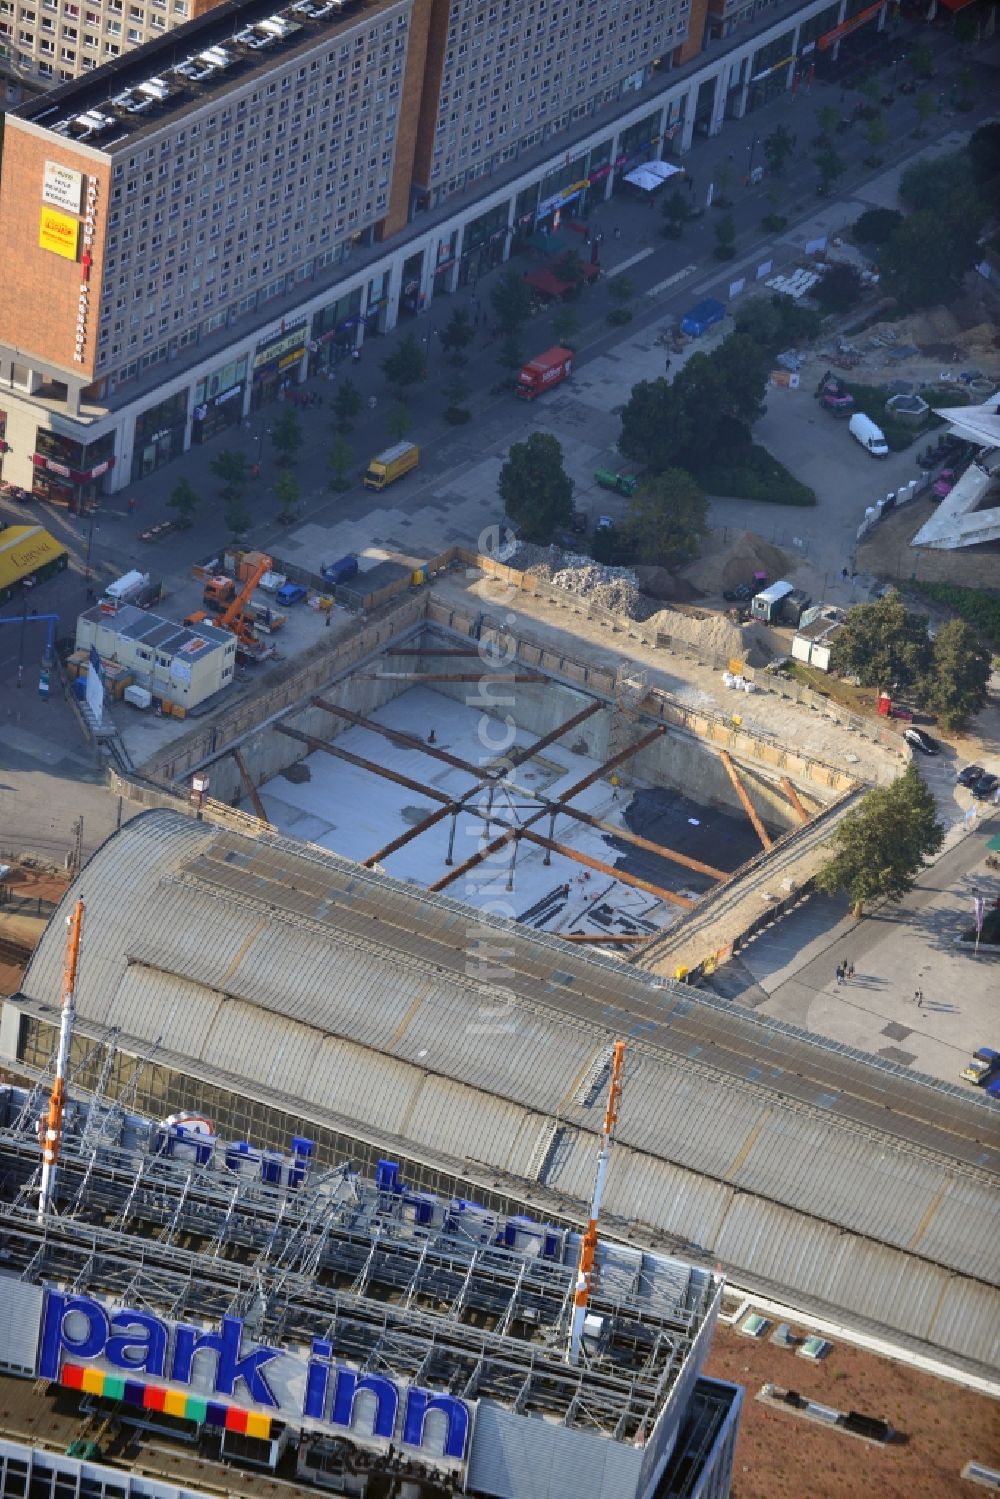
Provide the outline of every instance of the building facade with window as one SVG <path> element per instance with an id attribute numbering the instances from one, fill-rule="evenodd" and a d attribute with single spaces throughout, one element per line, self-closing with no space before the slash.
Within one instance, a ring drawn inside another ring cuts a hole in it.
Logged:
<path id="1" fill-rule="evenodd" d="M 272 0 L 247 0 L 207 14 L 8 114 L 0 187 L 0 379 L 6 390 L 4 477 L 74 511 L 151 473 L 256 412 L 288 383 L 322 371 L 361 343 L 506 261 L 512 248 L 609 197 L 623 174 L 646 159 L 686 153 L 696 132 L 711 135 L 755 105 L 765 75 L 768 89 L 787 88 L 844 21 L 851 0 L 813 0 L 719 49 L 710 61 L 680 62 L 682 9 L 626 0 L 616 8 L 598 0 L 374 0 L 295 0 L 275 12 Z"/>
<path id="2" fill-rule="evenodd" d="M 0 45 L 16 77 L 46 87 L 74 79 L 162 35 L 207 10 L 221 0 L 0 0 Z"/>

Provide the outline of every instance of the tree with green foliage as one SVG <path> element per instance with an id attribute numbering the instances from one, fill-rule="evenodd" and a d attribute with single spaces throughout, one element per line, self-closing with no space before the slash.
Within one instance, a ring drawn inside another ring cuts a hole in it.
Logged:
<path id="1" fill-rule="evenodd" d="M 728 213 L 714 223 L 715 246 L 713 252 L 716 259 L 723 260 L 731 259 L 735 255 L 736 227 L 732 214 Z"/>
<path id="2" fill-rule="evenodd" d="M 931 658 L 931 645 L 927 630 L 927 617 L 907 610 L 896 590 L 890 590 L 884 597 L 874 602 L 857 605 L 847 611 L 842 628 L 834 638 L 831 653 L 831 665 L 836 672 L 857 677 L 862 686 L 889 690 L 910 689 L 927 676 Z"/>
<path id="3" fill-rule="evenodd" d="M 932 92 L 927 89 L 920 89 L 913 97 L 913 106 L 917 115 L 918 124 L 913 134 L 918 138 L 924 138 L 927 133 L 927 124 L 935 111 L 935 102 Z"/>
<path id="4" fill-rule="evenodd" d="M 795 152 L 796 136 L 784 125 L 780 123 L 763 141 L 763 151 L 769 170 L 773 176 L 780 177 L 790 156 Z"/>
<path id="5" fill-rule="evenodd" d="M 845 164 L 842 158 L 829 140 L 825 140 L 817 151 L 814 158 L 820 174 L 820 192 L 822 196 L 828 196 L 839 179 L 845 171 Z"/>
<path id="6" fill-rule="evenodd" d="M 535 432 L 524 442 L 513 444 L 499 476 L 498 488 L 506 516 L 511 520 L 524 540 L 545 544 L 549 541 L 554 530 L 569 524 L 572 516 L 574 482 L 565 474 L 561 444 L 550 434 Z"/>
<path id="7" fill-rule="evenodd" d="M 911 69 L 915 77 L 922 80 L 929 80 L 934 75 L 933 56 L 930 47 L 925 38 L 920 37 L 909 47 L 907 58 Z"/>
<path id="8" fill-rule="evenodd" d="M 1000 212 L 1000 123 L 995 121 L 980 126 L 971 136 L 968 147 L 969 160 L 973 181 L 987 210 L 995 215 Z"/>
<path id="9" fill-rule="evenodd" d="M 408 388 L 423 381 L 426 376 L 426 352 L 412 333 L 407 333 L 391 354 L 381 361 L 381 368 L 388 384 L 398 392 L 401 398 Z"/>
<path id="10" fill-rule="evenodd" d="M 516 332 L 507 332 L 502 341 L 498 357 L 502 366 L 512 374 L 520 370 L 525 362 L 525 358 L 522 344 Z"/>
<path id="11" fill-rule="evenodd" d="M 859 244 L 872 245 L 878 248 L 885 244 L 903 221 L 904 216 L 898 209 L 874 208 L 863 211 L 853 225 L 851 231 L 853 239 Z"/>
<path id="12" fill-rule="evenodd" d="M 410 410 L 401 402 L 395 402 L 387 415 L 387 431 L 394 442 L 399 442 L 406 438 L 412 429 L 413 420 Z"/>
<path id="13" fill-rule="evenodd" d="M 821 138 L 828 140 L 833 134 L 839 122 L 839 115 L 837 109 L 831 105 L 825 105 L 817 112 L 817 122 Z"/>
<path id="14" fill-rule="evenodd" d="M 452 364 L 459 365 L 465 362 L 465 350 L 473 339 L 475 330 L 467 311 L 456 307 L 448 321 L 439 331 L 439 339 L 441 346 Z"/>
<path id="15" fill-rule="evenodd" d="M 923 210 L 906 217 L 881 251 L 879 264 L 889 289 L 904 310 L 914 310 L 949 302 L 960 290 L 966 272 L 976 264 L 978 257 L 977 233 L 972 222 L 962 222 L 950 215 Z"/>
<path id="16" fill-rule="evenodd" d="M 530 317 L 532 302 L 531 292 L 522 275 L 512 269 L 506 272 L 491 290 L 490 298 L 501 332 L 507 335 L 516 334 Z"/>
<path id="17" fill-rule="evenodd" d="M 675 188 L 670 194 L 664 197 L 661 203 L 661 213 L 664 219 L 663 234 L 670 238 L 679 239 L 683 232 L 683 227 L 690 217 L 690 195 Z"/>
<path id="18" fill-rule="evenodd" d="M 617 325 L 622 325 L 631 320 L 632 314 L 629 305 L 634 296 L 635 290 L 634 285 L 628 276 L 622 274 L 612 277 L 609 283 L 609 293 L 615 305 L 608 317 L 608 322 Z"/>
<path id="19" fill-rule="evenodd" d="M 769 369 L 768 355 L 745 333 L 737 332 L 728 335 L 711 354 L 696 354 L 689 359 L 673 383 L 684 404 L 692 430 L 688 447 L 696 451 L 710 451 L 714 442 L 713 434 L 728 420 L 748 429 L 763 414 Z"/>
<path id="20" fill-rule="evenodd" d="M 793 298 L 785 294 L 775 292 L 768 296 L 751 296 L 738 303 L 734 318 L 737 333 L 743 333 L 771 357 L 796 343 L 810 341 L 818 335 L 821 321 L 820 314 L 813 309 L 804 307 Z"/>
<path id="21" fill-rule="evenodd" d="M 935 713 L 947 730 L 960 730 L 983 709 L 987 701 L 991 667 L 990 655 L 982 646 L 976 633 L 970 625 L 961 619 L 953 618 L 941 625 L 932 644 L 930 668 L 919 689 L 921 705 Z"/>
<path id="22" fill-rule="evenodd" d="M 327 461 L 331 473 L 330 488 L 338 492 L 342 492 L 350 488 L 349 472 L 355 461 L 355 455 L 343 432 L 338 432 L 327 454 Z"/>
<path id="23" fill-rule="evenodd" d="M 220 482 L 219 494 L 222 501 L 226 523 L 234 537 L 238 537 L 248 529 L 250 522 L 243 501 L 245 490 L 249 475 L 246 455 L 240 451 L 226 448 L 221 450 L 213 459 L 210 466 L 212 473 Z"/>
<path id="24" fill-rule="evenodd" d="M 880 165 L 882 160 L 880 153 L 888 138 L 889 132 L 887 124 L 881 114 L 876 113 L 867 123 L 865 129 L 865 136 L 871 152 L 865 159 L 865 164 L 872 167 Z"/>
<path id="25" fill-rule="evenodd" d="M 333 398 L 332 404 L 336 428 L 341 434 L 352 431 L 354 421 L 360 413 L 363 405 L 363 396 L 349 376 L 345 376 L 336 389 Z"/>
<path id="26" fill-rule="evenodd" d="M 234 540 L 240 540 L 250 528 L 251 520 L 244 503 L 242 491 L 234 490 L 228 487 L 223 491 L 224 505 L 224 520 L 229 531 Z"/>
<path id="27" fill-rule="evenodd" d="M 573 348 L 573 339 L 580 330 L 581 325 L 579 317 L 571 306 L 561 304 L 556 309 L 552 317 L 553 332 L 559 344 Z"/>
<path id="28" fill-rule="evenodd" d="M 299 483 L 290 467 L 284 467 L 275 484 L 275 493 L 279 503 L 279 521 L 283 524 L 288 525 L 295 519 L 296 511 L 301 495 Z"/>
<path id="29" fill-rule="evenodd" d="M 731 201 L 731 194 L 735 180 L 734 170 L 728 162 L 724 161 L 717 166 L 714 176 L 713 206 L 717 208 L 727 207 Z"/>
<path id="30" fill-rule="evenodd" d="M 568 282 L 574 291 L 578 290 L 584 280 L 586 273 L 586 268 L 580 255 L 575 249 L 570 249 L 561 256 L 555 268 L 557 276 L 561 281 Z"/>
<path id="31" fill-rule="evenodd" d="M 939 852 L 944 842 L 944 829 L 937 819 L 935 799 L 912 764 L 892 785 L 871 790 L 859 808 L 842 819 L 831 840 L 832 857 L 816 876 L 817 886 L 830 894 L 845 893 L 857 917 L 862 915 L 865 904 L 882 898 L 898 903 L 913 887 L 915 878 L 924 867 L 924 860 Z"/>
<path id="32" fill-rule="evenodd" d="M 167 506 L 174 511 L 176 527 L 187 530 L 192 524 L 194 515 L 198 507 L 199 501 L 197 493 L 187 478 L 181 477 L 174 486 L 166 501 Z"/>
<path id="33" fill-rule="evenodd" d="M 295 408 L 288 403 L 284 403 L 281 411 L 274 423 L 271 432 L 272 443 L 278 458 L 278 462 L 284 467 L 292 467 L 303 443 L 304 437 L 301 421 Z"/>
<path id="34" fill-rule="evenodd" d="M 848 311 L 855 307 L 863 295 L 864 287 L 860 274 L 856 267 L 846 262 L 838 262 L 828 266 L 814 290 L 813 296 L 826 313 L 840 313 Z"/>
<path id="35" fill-rule="evenodd" d="M 963 150 L 935 158 L 918 160 L 906 168 L 901 175 L 898 190 L 899 200 L 911 211 L 936 211 L 959 190 L 973 185 L 972 167 L 968 152 Z"/>
<path id="36" fill-rule="evenodd" d="M 707 528 L 707 500 L 692 475 L 683 469 L 671 468 L 644 478 L 629 501 L 624 531 L 637 562 L 654 566 L 681 565 L 697 555 L 700 540 Z"/>
<path id="37" fill-rule="evenodd" d="M 470 421 L 471 413 L 466 404 L 470 389 L 469 380 L 462 371 L 456 369 L 444 384 L 443 391 L 447 404 L 444 414 L 447 421 L 455 426 Z"/>
<path id="38" fill-rule="evenodd" d="M 634 386 L 622 414 L 622 426 L 618 446 L 623 456 L 645 466 L 655 473 L 662 472 L 675 466 L 690 440 L 692 429 L 684 400 L 671 382 L 661 378 L 654 381 L 641 381 Z"/>
<path id="39" fill-rule="evenodd" d="M 865 75 L 858 81 L 857 88 L 865 102 L 867 111 L 877 111 L 882 93 L 882 86 L 877 75 L 873 72 Z"/>

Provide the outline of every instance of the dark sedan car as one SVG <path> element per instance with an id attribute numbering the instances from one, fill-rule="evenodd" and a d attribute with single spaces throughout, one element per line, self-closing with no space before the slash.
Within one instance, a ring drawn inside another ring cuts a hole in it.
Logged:
<path id="1" fill-rule="evenodd" d="M 940 747 L 937 741 L 930 735 L 918 728 L 910 727 L 904 731 L 903 737 L 910 746 L 929 756 L 937 755 L 940 751 Z"/>
<path id="2" fill-rule="evenodd" d="M 1000 785 L 1000 780 L 996 775 L 987 773 L 983 775 L 970 786 L 972 796 L 979 800 L 989 800 Z"/>
<path id="3" fill-rule="evenodd" d="M 957 777 L 957 783 L 965 787 L 970 787 L 986 773 L 983 767 L 978 765 L 973 764 L 965 767 L 960 771 Z"/>

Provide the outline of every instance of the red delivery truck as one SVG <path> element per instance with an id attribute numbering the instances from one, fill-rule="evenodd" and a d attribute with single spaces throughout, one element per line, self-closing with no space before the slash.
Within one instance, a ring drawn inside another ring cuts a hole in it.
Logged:
<path id="1" fill-rule="evenodd" d="M 544 391 L 560 383 L 572 373 L 574 355 L 572 350 L 559 346 L 554 346 L 525 364 L 519 373 L 515 387 L 515 393 L 520 399 L 533 400 Z"/>

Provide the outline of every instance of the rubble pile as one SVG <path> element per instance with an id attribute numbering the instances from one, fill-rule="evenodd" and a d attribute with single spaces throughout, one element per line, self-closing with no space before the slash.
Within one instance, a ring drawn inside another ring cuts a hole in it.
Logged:
<path id="1" fill-rule="evenodd" d="M 634 572 L 629 568 L 600 565 L 587 556 L 564 553 L 560 568 L 552 574 L 551 584 L 586 598 L 589 602 L 609 611 L 629 618 L 638 619 L 647 615 Z"/>

